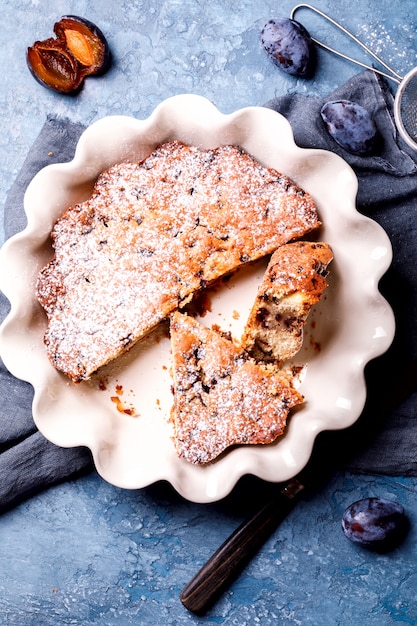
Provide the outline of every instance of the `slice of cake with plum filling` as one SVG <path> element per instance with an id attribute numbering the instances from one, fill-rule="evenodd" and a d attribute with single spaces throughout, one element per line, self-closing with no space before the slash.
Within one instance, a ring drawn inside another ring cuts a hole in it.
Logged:
<path id="1" fill-rule="evenodd" d="M 232 272 L 241 266 L 271 253 L 285 242 L 300 238 L 321 225 L 313 198 L 284 175 L 262 165 L 238 146 L 223 146 L 205 150 L 174 141 L 158 147 L 142 162 L 117 164 L 99 175 L 90 199 L 67 209 L 57 221 L 51 233 L 54 256 L 39 275 L 36 287 L 36 297 L 45 311 L 48 323 L 44 338 L 48 357 L 53 365 L 76 383 L 87 379 L 98 369 L 128 350 L 150 332 L 172 312 L 218 278 Z"/>
<path id="2" fill-rule="evenodd" d="M 205 464 L 215 459 L 223 452 L 234 445 L 271 443 L 283 434 L 290 409 L 303 402 L 303 396 L 295 389 L 291 375 L 271 365 L 257 363 L 230 340 L 217 331 L 207 327 L 188 315 L 177 311 L 171 315 L 170 328 L 173 365 L 173 388 L 174 400 L 172 412 L 175 432 L 175 445 L 178 456 L 194 464 Z"/>
<path id="3" fill-rule="evenodd" d="M 334 257 L 330 245 L 324 242 L 297 241 L 279 247 L 272 255 L 244 329 L 241 343 L 243 348 L 258 361 L 271 362 L 282 362 L 294 356 L 300 349 L 303 341 L 304 327 L 312 306 L 318 303 L 328 285 L 326 278 L 328 272 L 327 267 Z"/>

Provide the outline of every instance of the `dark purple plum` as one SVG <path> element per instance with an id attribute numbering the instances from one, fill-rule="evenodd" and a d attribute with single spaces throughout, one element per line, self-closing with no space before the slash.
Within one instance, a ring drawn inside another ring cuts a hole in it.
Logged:
<path id="1" fill-rule="evenodd" d="M 269 58 L 282 70 L 291 75 L 304 78 L 311 76 L 314 68 L 315 52 L 314 45 L 308 32 L 303 25 L 296 21 L 289 18 L 279 18 L 268 21 L 261 32 L 261 43 Z"/>
<path id="2" fill-rule="evenodd" d="M 379 497 L 370 497 L 355 502 L 348 507 L 344 512 L 342 518 L 342 528 L 347 538 L 354 542 L 366 547 L 376 549 L 382 549 L 394 547 L 404 535 L 407 526 L 405 513 L 403 507 L 398 503 Z"/>
<path id="3" fill-rule="evenodd" d="M 380 135 L 372 117 L 368 110 L 357 103 L 342 99 L 337 101 L 330 101 L 324 104 L 321 109 L 321 116 L 327 130 L 333 139 L 343 148 L 353 154 L 363 156 L 368 156 L 376 152 L 380 144 Z"/>

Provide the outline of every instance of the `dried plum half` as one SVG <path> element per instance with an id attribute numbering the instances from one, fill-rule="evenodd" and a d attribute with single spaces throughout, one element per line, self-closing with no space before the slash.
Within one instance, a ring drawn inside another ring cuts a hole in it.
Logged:
<path id="1" fill-rule="evenodd" d="M 108 68 L 110 64 L 110 49 L 104 34 L 97 26 L 88 20 L 77 16 L 70 15 L 62 17 L 53 27 L 56 37 L 36 42 L 27 49 L 27 64 L 34 77 L 45 86 L 61 93 L 71 93 L 77 91 L 81 86 L 86 76 L 103 74 Z"/>

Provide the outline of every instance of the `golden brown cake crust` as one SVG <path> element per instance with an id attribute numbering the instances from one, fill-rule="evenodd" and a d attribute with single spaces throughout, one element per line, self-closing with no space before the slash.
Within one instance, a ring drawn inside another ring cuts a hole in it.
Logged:
<path id="1" fill-rule="evenodd" d="M 55 256 L 39 275 L 36 294 L 48 317 L 48 326 L 45 336 L 48 357 L 55 367 L 77 382 L 89 378 L 92 373 L 127 350 L 197 291 L 241 265 L 270 253 L 285 242 L 301 237 L 319 226 L 317 211 L 312 198 L 284 176 L 261 165 L 237 146 L 225 146 L 209 150 L 202 150 L 175 141 L 160 146 L 143 162 L 116 165 L 100 175 L 90 199 L 69 209 L 57 222 L 52 233 Z"/>
<path id="2" fill-rule="evenodd" d="M 194 464 L 205 464 L 215 459 L 225 450 L 234 444 L 266 444 L 272 442 L 283 433 L 290 409 L 304 400 L 294 387 L 289 374 L 267 365 L 257 363 L 231 341 L 187 315 L 177 311 L 171 315 L 171 340 L 173 356 L 174 401 L 173 414 L 175 433 L 175 445 L 178 456 Z"/>
<path id="3" fill-rule="evenodd" d="M 281 361 L 289 359 L 301 349 L 304 326 L 312 306 L 319 301 L 328 285 L 326 278 L 328 265 L 334 257 L 330 245 L 324 242 L 316 242 L 298 241 L 281 246 L 272 255 L 245 326 L 241 342 L 243 347 L 258 361 Z"/>

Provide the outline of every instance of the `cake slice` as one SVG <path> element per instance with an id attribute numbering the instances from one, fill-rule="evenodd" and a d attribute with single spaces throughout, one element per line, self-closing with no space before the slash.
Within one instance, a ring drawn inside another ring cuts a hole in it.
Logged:
<path id="1" fill-rule="evenodd" d="M 207 328 L 191 317 L 177 311 L 171 315 L 170 326 L 173 366 L 173 386 L 174 400 L 172 412 L 175 431 L 175 445 L 178 456 L 194 464 L 205 464 L 215 459 L 226 449 L 237 444 L 269 444 L 283 433 L 290 409 L 303 401 L 301 394 L 294 388 L 291 376 L 272 365 L 258 364 L 231 341 L 214 330 Z"/>
<path id="2" fill-rule="evenodd" d="M 185 303 L 197 292 L 221 276 L 230 273 L 240 266 L 270 253 L 285 242 L 301 237 L 320 225 L 315 204 L 311 197 L 282 174 L 263 166 L 239 147 L 227 146 L 204 150 L 175 141 L 157 147 L 151 155 L 139 163 L 123 163 L 114 166 L 99 176 L 91 198 L 68 209 L 55 225 L 51 234 L 55 255 L 40 273 L 36 288 L 37 299 L 46 312 L 48 323 L 44 339 L 48 356 L 53 365 L 75 382 L 87 379 L 97 370 L 130 348 L 177 308 Z"/>
<path id="3" fill-rule="evenodd" d="M 327 268 L 333 257 L 331 247 L 326 242 L 315 242 L 299 241 L 281 246 L 272 255 L 245 326 L 241 342 L 243 348 L 257 360 L 268 362 L 281 362 L 292 357 L 300 350 L 303 340 L 304 326 L 312 306 L 319 301 L 328 285 L 326 280 Z"/>

